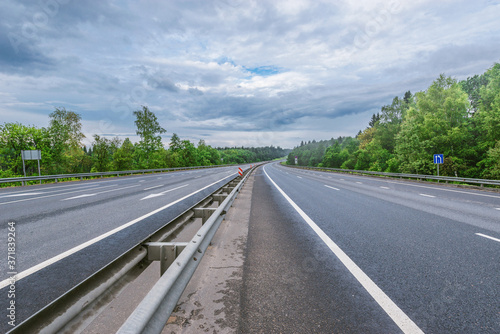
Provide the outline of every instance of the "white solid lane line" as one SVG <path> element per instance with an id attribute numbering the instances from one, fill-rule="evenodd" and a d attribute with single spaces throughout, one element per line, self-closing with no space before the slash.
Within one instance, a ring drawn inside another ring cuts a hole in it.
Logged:
<path id="1" fill-rule="evenodd" d="M 486 238 L 499 242 L 500 242 L 500 239 L 496 238 L 480 233 L 476 233 L 474 234 L 485 238 Z"/>
<path id="2" fill-rule="evenodd" d="M 370 279 L 348 256 L 339 246 L 332 241 L 300 207 L 275 183 L 267 173 L 265 167 L 263 167 L 264 172 L 271 182 L 289 203 L 301 216 L 306 222 L 330 249 L 351 273 L 391 318 L 404 333 L 415 334 L 423 334 L 423 332 L 397 305 Z"/>
<path id="3" fill-rule="evenodd" d="M 423 193 L 419 194 L 421 196 L 433 198 L 437 197 L 436 196 L 425 194 L 421 194 Z"/>
<path id="4" fill-rule="evenodd" d="M 229 177 L 229 175 L 219 180 L 185 196 L 162 207 L 133 220 L 110 231 L 92 239 L 58 255 L 28 269 L 16 275 L 16 279 L 19 280 L 28 276 L 44 268 L 81 250 L 105 238 L 114 234 L 147 218 L 188 198 L 208 188 Z M 7 279 L 0 282 L 0 289 L 2 289 L 10 284 L 10 279 Z"/>
<path id="5" fill-rule="evenodd" d="M 339 191 L 340 189 L 326 185 L 325 186 L 325 187 L 335 190 Z"/>

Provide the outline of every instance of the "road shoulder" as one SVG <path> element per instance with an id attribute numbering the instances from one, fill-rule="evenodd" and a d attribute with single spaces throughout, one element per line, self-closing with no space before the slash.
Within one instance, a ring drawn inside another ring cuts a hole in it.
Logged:
<path id="1" fill-rule="evenodd" d="M 240 293 L 243 283 L 243 268 L 245 251 L 247 240 L 254 177 L 253 173 L 244 185 L 220 226 L 193 277 L 186 288 L 162 333 L 191 333 L 195 332 L 224 333 L 235 333 L 238 328 L 240 313 Z"/>

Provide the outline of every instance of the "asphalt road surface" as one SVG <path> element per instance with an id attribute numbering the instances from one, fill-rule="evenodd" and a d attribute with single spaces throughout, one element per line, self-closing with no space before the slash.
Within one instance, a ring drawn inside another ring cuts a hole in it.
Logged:
<path id="1" fill-rule="evenodd" d="M 243 333 L 500 333 L 500 194 L 491 192 L 404 181 L 301 170 L 271 164 L 258 169 L 254 183 L 242 295 L 242 317 L 239 329 Z"/>
<path id="2" fill-rule="evenodd" d="M 227 167 L 94 180 L 0 189 L 0 230 L 2 255 L 0 285 L 0 305 L 3 310 L 0 325 L 0 333 L 13 328 L 9 325 L 8 310 L 11 302 L 15 301 L 15 324 L 19 323 L 107 264 L 206 196 L 237 176 L 237 167 Z M 17 273 L 16 285 L 12 287 L 10 277 Z M 12 242 L 8 244 L 9 235 Z"/>

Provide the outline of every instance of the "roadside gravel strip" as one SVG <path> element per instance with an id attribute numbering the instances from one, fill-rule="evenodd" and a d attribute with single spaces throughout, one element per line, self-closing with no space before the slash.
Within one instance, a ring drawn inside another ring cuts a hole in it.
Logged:
<path id="1" fill-rule="evenodd" d="M 220 334 L 237 332 L 240 319 L 240 294 L 243 284 L 243 268 L 250 214 L 254 175 L 251 175 L 245 183 L 214 237 L 194 275 L 184 292 L 162 333 L 216 333 Z"/>

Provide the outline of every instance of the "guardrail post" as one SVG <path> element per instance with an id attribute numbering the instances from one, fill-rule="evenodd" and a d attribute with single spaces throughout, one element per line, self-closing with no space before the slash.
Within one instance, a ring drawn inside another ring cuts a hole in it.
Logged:
<path id="1" fill-rule="evenodd" d="M 216 208 L 195 208 L 194 211 L 194 217 L 197 218 L 201 218 L 202 220 L 202 225 L 209 219 L 211 215 L 215 212 Z"/>
<path id="2" fill-rule="evenodd" d="M 160 276 L 164 274 L 168 268 L 175 260 L 188 244 L 187 242 L 151 242 L 145 244 L 147 251 L 148 261 L 160 261 Z"/>
<path id="3" fill-rule="evenodd" d="M 215 194 L 212 196 L 214 201 L 218 202 L 219 204 L 223 202 L 227 197 L 229 195 L 225 194 Z"/>
<path id="4" fill-rule="evenodd" d="M 230 194 L 234 188 L 235 187 L 231 187 L 227 186 L 222 188 L 223 192 L 226 192 L 224 193 Z"/>

